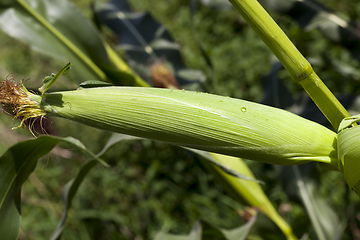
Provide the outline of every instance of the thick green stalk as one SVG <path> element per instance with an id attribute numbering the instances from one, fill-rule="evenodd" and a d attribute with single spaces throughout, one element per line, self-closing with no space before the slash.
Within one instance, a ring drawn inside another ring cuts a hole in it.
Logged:
<path id="1" fill-rule="evenodd" d="M 315 73 L 310 64 L 297 49 L 271 17 L 256 0 L 229 0 L 249 24 L 262 39 L 281 62 L 295 81 L 299 82 L 333 126 L 337 130 L 342 119 L 350 116 L 345 109 Z"/>

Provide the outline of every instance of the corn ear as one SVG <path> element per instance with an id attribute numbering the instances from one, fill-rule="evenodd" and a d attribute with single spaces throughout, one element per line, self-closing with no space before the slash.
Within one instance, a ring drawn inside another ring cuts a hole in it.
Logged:
<path id="1" fill-rule="evenodd" d="M 332 169 L 337 169 L 337 157 L 336 134 L 320 125 L 295 115 L 286 111 L 246 101 L 203 93 L 180 90 L 128 87 L 103 87 L 61 92 L 45 93 L 41 96 L 33 95 L 29 96 L 32 101 L 37 102 L 46 114 L 65 118 L 98 128 L 167 142 L 174 144 L 217 153 L 250 159 L 268 163 L 287 165 L 299 164 L 311 161 L 316 161 L 328 164 Z"/>

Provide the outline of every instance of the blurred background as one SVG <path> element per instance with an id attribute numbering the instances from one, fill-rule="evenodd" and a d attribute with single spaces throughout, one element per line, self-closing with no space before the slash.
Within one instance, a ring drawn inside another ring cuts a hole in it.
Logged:
<path id="1" fill-rule="evenodd" d="M 156 64 L 161 64 L 169 68 L 171 78 L 182 88 L 238 98 L 286 109 L 309 119 L 331 127 L 298 84 L 294 82 L 261 40 L 227 1 L 147 0 L 129 0 L 130 10 L 135 13 L 148 12 L 147 17 L 137 23 L 139 33 L 145 41 L 149 40 L 153 30 L 168 40 L 167 44 L 158 41 L 158 49 L 154 55 L 135 50 L 138 44 L 118 33 L 126 34 L 126 30 L 116 32 L 106 20 L 101 3 L 107 1 L 73 0 L 73 4 L 101 33 L 102 38 L 142 77 L 151 84 L 156 85 Z M 146 140 L 131 140 L 118 143 L 109 149 L 103 157 L 111 166 L 109 170 L 99 166 L 88 174 L 76 195 L 69 213 L 63 239 L 153 239 L 158 231 L 164 229 L 176 234 L 188 234 L 198 218 L 215 226 L 228 229 L 239 227 L 246 221 L 246 205 L 236 201 L 226 192 L 221 183 L 202 166 L 197 156 L 183 149 L 163 143 Z M 328 0 L 306 1 L 308 5 L 301 5 L 302 1 L 266 0 L 260 2 L 314 67 L 316 73 L 352 114 L 360 112 L 358 95 L 360 87 L 360 3 L 350 0 Z M 78 169 L 87 159 L 84 155 L 64 145 L 58 145 L 50 154 L 39 161 L 37 167 L 23 187 L 22 194 L 22 221 L 20 239 L 48 239 L 56 227 L 63 211 L 61 192 L 65 183 L 75 176 Z M 304 166 L 304 176 L 309 178 L 316 195 L 327 207 L 332 220 L 342 228 L 334 239 L 360 239 L 359 220 L 359 198 L 349 190 L 340 173 L 327 171 L 315 165 Z M 25 80 L 25 85 L 34 90 L 41 86 L 42 79 L 62 68 L 67 61 L 35 51 L 20 39 L 11 37 L 5 32 L 0 31 L 0 77 L 4 79 Z M 292 178 L 290 170 L 277 166 L 247 161 L 256 177 L 266 182 L 263 189 L 275 207 L 290 225 L 297 236 L 306 239 L 317 239 L 315 231 L 299 198 L 286 183 Z M 49 134 L 65 137 L 72 136 L 80 140 L 94 153 L 100 152 L 112 134 L 65 120 L 48 118 L 46 129 Z M 0 154 L 15 143 L 32 137 L 27 128 L 10 130 L 20 123 L 3 112 L 0 116 Z M 85 80 L 75 74 L 69 73 L 60 78 L 50 91 L 76 89 Z M 284 235 L 265 218 L 258 228 L 273 234 L 263 236 L 260 229 L 250 239 L 281 239 Z M 0 24 L 5 24 L 8 19 L 1 17 Z M 164 32 L 160 34 L 159 25 Z M 218 239 L 210 236 L 206 239 Z"/>

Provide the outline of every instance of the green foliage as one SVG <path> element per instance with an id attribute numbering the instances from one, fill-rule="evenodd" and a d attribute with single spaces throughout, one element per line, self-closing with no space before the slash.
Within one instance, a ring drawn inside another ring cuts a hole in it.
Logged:
<path id="1" fill-rule="evenodd" d="M 152 239 L 161 228 L 176 234 L 189 234 L 197 218 L 201 218 L 220 228 L 233 229 L 243 224 L 239 210 L 245 207 L 228 196 L 219 181 L 204 171 L 197 157 L 185 150 L 149 140 L 137 140 L 114 145 L 102 156 L 111 165 L 110 169 L 96 167 L 87 175 L 73 199 L 72 206 L 67 213 L 68 217 L 62 239 Z M 262 75 L 268 72 L 272 65 L 271 52 L 235 11 L 220 11 L 197 3 L 195 14 L 195 30 L 214 66 L 215 82 L 206 82 L 207 90 L 212 93 L 255 101 L 260 101 L 262 94 L 260 82 Z M 19 239 L 48 239 L 56 227 L 63 212 L 64 207 L 60 199 L 63 186 L 76 175 L 80 166 L 89 158 L 73 151 L 73 147 L 66 149 L 59 147 L 56 151 L 40 160 L 38 166 L 23 187 L 22 196 L 22 224 Z M 305 33 L 287 17 L 275 15 L 276 19 L 288 35 L 306 56 L 313 59 L 314 68 L 334 93 L 357 93 L 359 88 L 359 75 L 356 70 L 359 65 L 342 47 L 330 45 L 317 29 Z M 210 80 L 212 71 L 203 59 L 192 31 L 189 27 L 190 15 L 187 1 L 158 1 L 132 0 L 133 9 L 151 12 L 154 17 L 168 27 L 176 42 L 180 44 L 182 56 L 187 67 L 203 70 Z M 0 73 L 4 79 L 9 72 L 16 72 L 16 79 L 32 79 L 25 84 L 37 90 L 43 78 L 63 66 L 64 62 L 52 59 L 64 51 L 54 52 L 57 48 L 47 48 L 51 58 L 36 53 L 19 41 L 0 33 L 1 42 Z M 350 223 L 345 229 L 341 239 L 352 239 L 357 230 L 355 214 L 359 209 L 359 202 L 354 193 L 347 191 L 341 175 L 319 169 L 314 169 L 321 179 L 321 185 L 315 185 L 319 195 L 315 194 L 311 198 L 322 205 L 319 209 L 328 209 L 324 204 L 331 205 L 344 225 L 348 218 Z M 299 237 L 308 232 L 313 240 L 318 233 L 310 222 L 303 205 L 280 189 L 278 176 L 282 173 L 275 167 L 258 163 L 248 163 L 258 178 L 266 182 L 264 189 L 274 205 L 292 226 Z M 92 152 L 101 151 L 108 142 L 111 134 L 77 124 L 50 118 L 52 133 L 64 136 L 70 135 L 80 139 Z M 1 120 L 1 153 L 20 140 L 31 137 L 26 131 L 8 132 L 8 128 L 12 125 L 11 119 L 2 113 Z M 348 1 L 324 1 L 328 5 L 358 20 L 360 4 Z M 70 77 L 57 83 L 54 87 L 60 89 L 74 89 L 82 79 L 90 80 L 96 77 L 75 78 Z M 261 233 L 270 232 L 264 239 L 278 239 L 284 236 L 278 231 L 274 233 L 259 227 L 250 237 L 261 237 Z M 338 224 L 337 217 L 332 217 L 330 209 L 328 217 L 322 217 L 322 223 L 333 226 Z M 88 1 L 74 1 L 89 17 Z M 285 82 L 295 96 L 300 92 L 300 88 L 292 82 Z M 22 41 L 34 38 L 34 34 L 21 32 Z M 108 42 L 117 43 L 107 29 L 105 37 Z M 85 41 L 93 38 L 86 34 L 77 34 Z M 278 74 L 286 80 L 290 77 L 284 70 Z M 111 79 L 115 75 L 113 69 L 105 75 Z M 353 210 L 346 216 L 346 207 Z M 76 66 L 74 71 L 86 72 Z M 290 176 L 284 179 L 289 182 L 294 178 Z M 4 22 L 11 22 L 11 18 L 6 18 Z M 270 227 L 270 223 L 266 221 L 265 226 Z"/>
<path id="2" fill-rule="evenodd" d="M 35 167 L 38 159 L 46 154 L 57 144 L 61 141 L 72 144 L 75 147 L 83 150 L 91 155 L 94 155 L 83 146 L 78 140 L 71 138 L 63 138 L 65 139 L 47 136 L 43 136 L 36 139 L 21 142 L 8 149 L 1 157 L 1 180 L 2 184 L 0 187 L 1 202 L 0 209 L 0 213 L 3 218 L 7 220 L 0 224 L 1 232 L 1 238 L 16 239 L 19 233 L 21 209 L 21 202 L 20 193 L 22 184 L 25 182 Z"/>

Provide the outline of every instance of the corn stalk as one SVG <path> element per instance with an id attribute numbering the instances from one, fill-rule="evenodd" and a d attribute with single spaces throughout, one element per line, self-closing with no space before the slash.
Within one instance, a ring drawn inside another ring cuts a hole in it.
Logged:
<path id="1" fill-rule="evenodd" d="M 342 122 L 347 120 L 350 116 L 346 110 L 316 74 L 313 70 L 310 64 L 295 47 L 285 34 L 270 16 L 256 0 L 229 0 L 233 5 L 255 31 L 272 51 L 281 62 L 290 74 L 292 78 L 300 84 L 331 123 L 335 130 L 339 132 L 338 145 L 338 168 L 344 175 L 345 179 L 349 186 L 359 194 L 360 192 L 360 185 L 358 182 L 360 173 L 356 170 L 360 168 L 353 168 L 357 164 L 359 155 L 354 147 L 357 141 L 357 127 L 349 128 L 356 125 L 356 121 L 353 121 L 351 125 L 347 125 L 346 135 L 340 132 L 344 129 Z M 351 166 L 352 169 L 351 173 L 345 171 L 345 166 Z M 357 181 L 349 181 L 349 179 L 357 179 Z M 348 145 L 353 146 L 348 148 L 343 147 Z"/>

